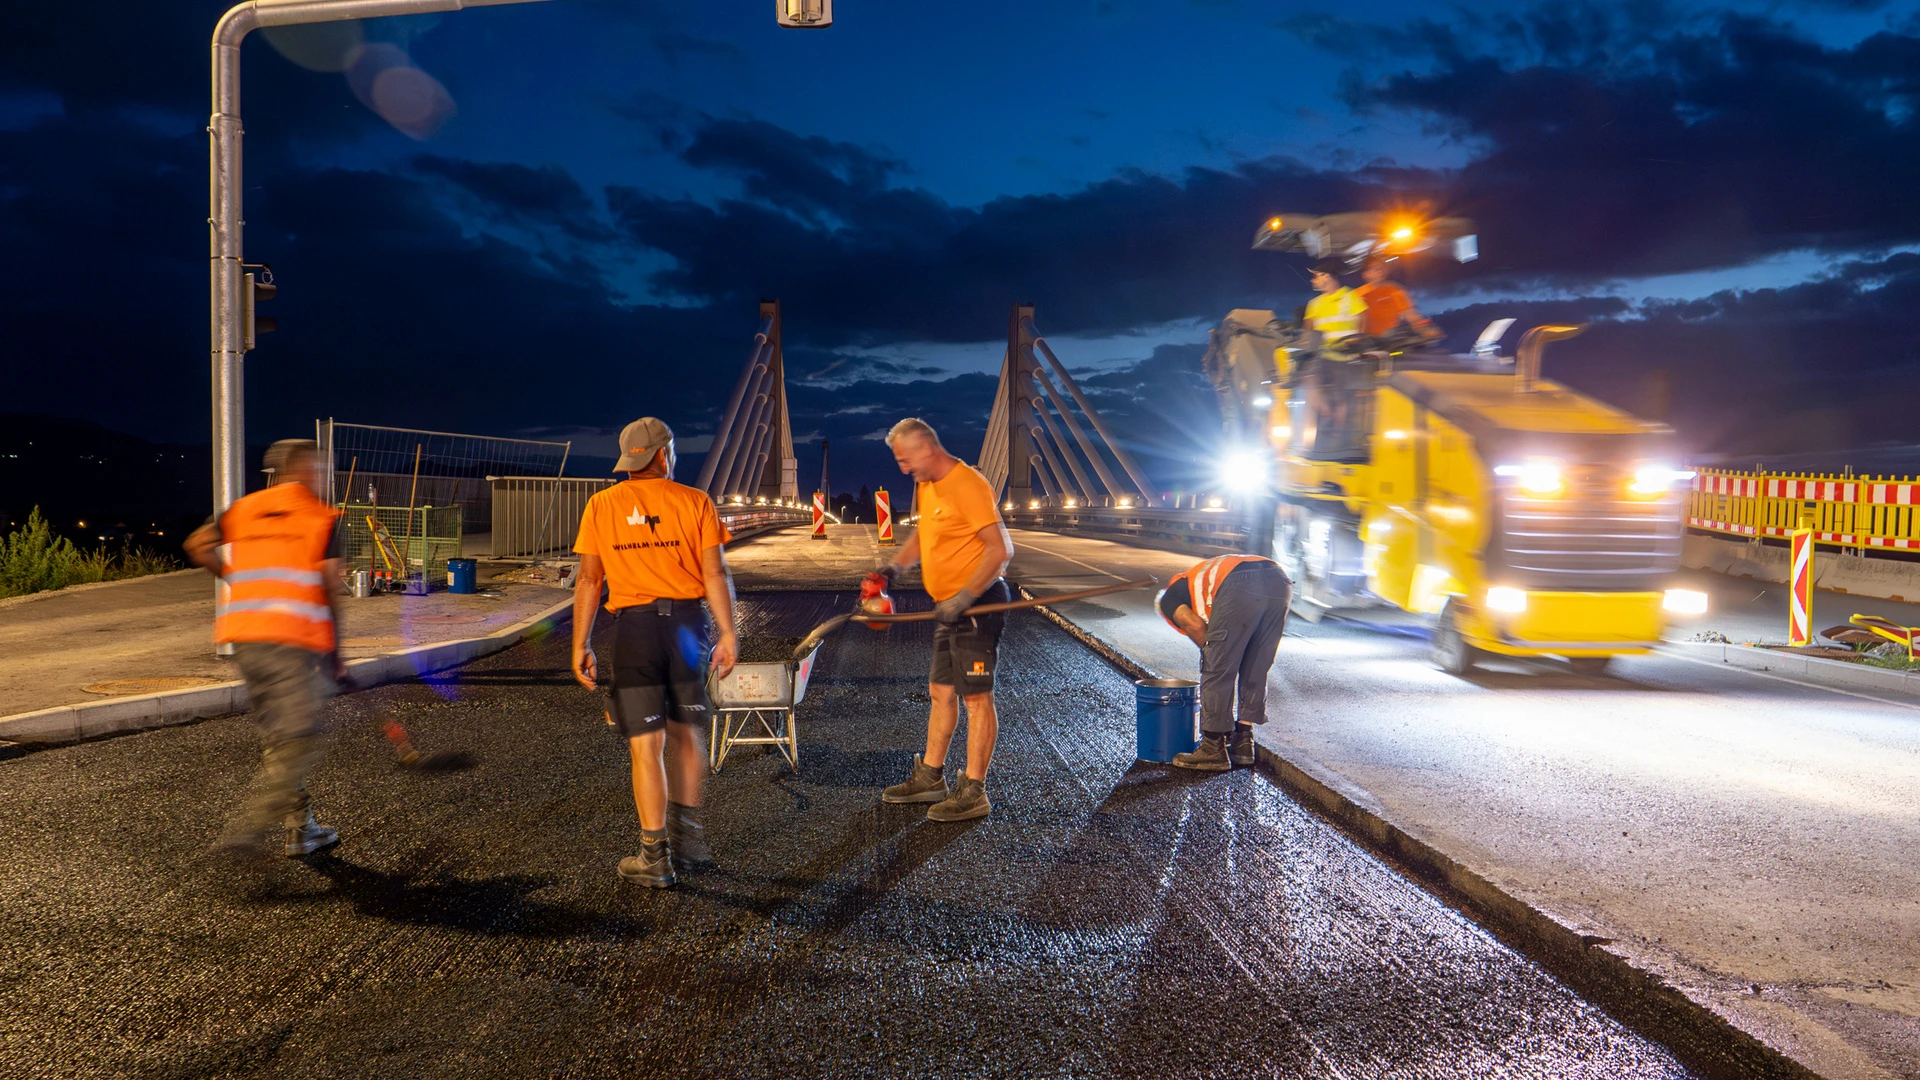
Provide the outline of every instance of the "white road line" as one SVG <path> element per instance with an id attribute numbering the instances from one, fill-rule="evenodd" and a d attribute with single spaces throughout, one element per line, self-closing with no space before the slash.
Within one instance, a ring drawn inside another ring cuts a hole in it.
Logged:
<path id="1" fill-rule="evenodd" d="M 1916 711 L 1920 711 L 1920 703 L 1888 699 L 1834 686 L 1803 681 L 1770 672 L 1702 659 L 1659 648 L 1654 654 L 1724 670 L 1730 670 L 1784 682 L 1803 687 L 1857 698 L 1877 703 Z"/>
<path id="2" fill-rule="evenodd" d="M 1027 549 L 1052 556 L 1075 564 L 1118 581 L 1131 580 L 1123 575 L 1117 574 L 1063 554 L 1029 544 L 1021 545 Z"/>

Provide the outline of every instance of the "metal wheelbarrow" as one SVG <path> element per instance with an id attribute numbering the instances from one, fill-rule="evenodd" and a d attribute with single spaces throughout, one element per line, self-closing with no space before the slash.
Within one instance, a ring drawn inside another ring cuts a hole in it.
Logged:
<path id="1" fill-rule="evenodd" d="M 709 677 L 708 691 L 713 706 L 709 743 L 710 771 L 718 774 L 730 749 L 740 745 L 770 745 L 777 748 L 797 773 L 799 752 L 794 708 L 803 700 L 818 651 L 818 642 L 802 658 L 778 662 L 738 663 L 725 679 Z M 752 734 L 757 723 L 760 734 Z"/>

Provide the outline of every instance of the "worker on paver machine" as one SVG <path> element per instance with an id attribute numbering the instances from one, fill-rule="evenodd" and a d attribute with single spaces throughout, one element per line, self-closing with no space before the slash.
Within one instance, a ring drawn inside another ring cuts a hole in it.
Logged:
<path id="1" fill-rule="evenodd" d="M 347 675 L 337 651 L 339 561 L 335 536 L 336 511 L 319 498 L 318 446 L 310 440 L 281 440 L 267 450 L 264 465 L 275 481 L 268 488 L 242 497 L 189 536 L 183 546 L 191 561 L 213 573 L 225 585 L 215 610 L 215 642 L 233 644 L 233 656 L 245 679 L 251 715 L 262 740 L 262 765 L 242 806 L 227 824 L 215 850 L 231 856 L 251 857 L 271 854 L 264 837 L 277 825 L 284 828 L 284 853 L 300 857 L 338 843 L 338 832 L 314 821 L 305 781 L 324 755 L 321 709 L 324 700 Z"/>
<path id="2" fill-rule="evenodd" d="M 984 784 L 998 734 L 993 695 L 997 650 L 1006 619 L 1003 613 L 969 617 L 964 614 L 972 605 L 1010 602 L 1011 593 L 1002 575 L 1014 552 L 988 481 L 976 470 L 945 450 L 931 426 L 911 417 L 896 424 L 886 438 L 900 468 L 916 480 L 917 523 L 896 556 L 867 578 L 866 590 L 877 594 L 917 561 L 922 565 L 924 587 L 938 607 L 929 684 L 930 707 L 925 754 L 916 756 L 908 779 L 882 792 L 886 803 L 930 803 L 929 820 L 958 821 L 982 817 L 992 810 Z M 950 791 L 944 773 L 945 756 L 958 723 L 960 702 L 964 698 L 969 724 L 964 773 Z"/>
<path id="3" fill-rule="evenodd" d="M 623 429 L 615 470 L 629 479 L 594 495 L 583 514 L 574 550 L 582 558 L 575 588 L 572 670 L 581 685 L 595 690 L 600 673 L 590 641 L 604 582 L 615 627 L 607 671 L 610 700 L 606 718 L 628 741 L 634 795 L 642 833 L 641 852 L 618 863 L 620 877 L 651 888 L 667 888 L 676 883 L 675 867 L 704 870 L 714 864 L 699 813 L 708 763 L 700 733 L 712 711 L 706 687 L 709 666 L 722 679 L 733 669 L 738 650 L 733 614 L 733 589 L 722 546 L 732 538 L 706 492 L 673 482 L 673 433 L 663 421 L 646 416 Z M 714 639 L 708 613 L 720 633 Z"/>
<path id="4" fill-rule="evenodd" d="M 1291 582 L 1272 559 L 1238 553 L 1205 560 L 1172 580 L 1155 603 L 1167 622 L 1201 648 L 1201 739 L 1195 750 L 1173 756 L 1172 765 L 1206 771 L 1224 771 L 1256 762 L 1252 726 L 1266 723 L 1265 705 L 1267 681 L 1284 628 L 1292 593 Z"/>

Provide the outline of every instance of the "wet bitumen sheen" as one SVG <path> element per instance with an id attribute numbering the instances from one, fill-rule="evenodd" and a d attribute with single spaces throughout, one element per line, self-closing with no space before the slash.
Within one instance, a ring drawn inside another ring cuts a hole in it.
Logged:
<path id="1" fill-rule="evenodd" d="M 250 725 L 234 717 L 0 760 L 0 1077 L 803 1077 L 1684 1077 L 1669 1054 L 1631 1032 L 1290 801 L 1260 774 L 1194 775 L 1133 761 L 1132 684 L 1036 615 L 1012 617 L 999 670 L 1000 738 L 989 819 L 951 826 L 925 821 L 924 807 L 880 805 L 879 789 L 903 778 L 924 734 L 928 625 L 847 629 L 825 645 L 800 720 L 800 774 L 756 749 L 736 753 L 709 786 L 707 823 L 722 868 L 660 893 L 621 883 L 614 864 L 638 845 L 623 743 L 600 720 L 600 699 L 566 677 L 566 628 L 429 684 L 394 685 L 333 701 L 334 751 L 312 782 L 317 811 L 346 838 L 333 853 L 240 873 L 203 854 L 259 757 Z M 852 602 L 847 593 L 745 595 L 743 631 L 793 637 Z M 422 749 L 467 750 L 479 764 L 462 773 L 399 770 L 379 729 L 384 717 L 402 719 Z"/>

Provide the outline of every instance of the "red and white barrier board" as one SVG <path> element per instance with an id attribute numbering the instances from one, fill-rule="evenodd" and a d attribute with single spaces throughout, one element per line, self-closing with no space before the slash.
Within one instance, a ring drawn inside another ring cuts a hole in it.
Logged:
<path id="1" fill-rule="evenodd" d="M 890 497 L 886 489 L 877 489 L 874 493 L 878 530 L 877 542 L 881 545 L 895 545 L 893 520 L 890 507 Z"/>
<path id="2" fill-rule="evenodd" d="M 826 525 L 825 494 L 817 490 L 813 496 L 813 519 L 811 539 L 823 540 L 827 538 Z"/>
<path id="3" fill-rule="evenodd" d="M 1791 532 L 1791 569 L 1789 645 L 1802 646 L 1812 644 L 1811 618 L 1813 603 L 1813 556 L 1815 533 L 1810 529 L 1796 529 Z"/>

